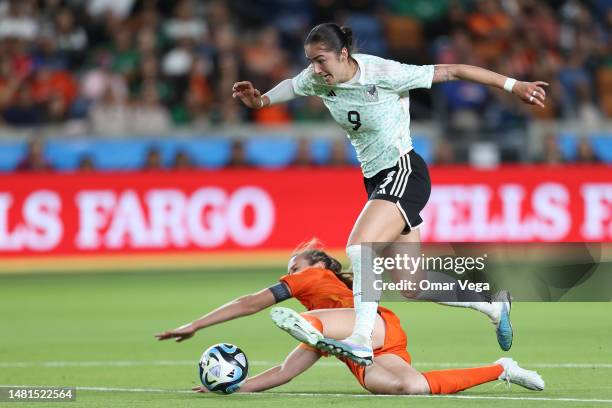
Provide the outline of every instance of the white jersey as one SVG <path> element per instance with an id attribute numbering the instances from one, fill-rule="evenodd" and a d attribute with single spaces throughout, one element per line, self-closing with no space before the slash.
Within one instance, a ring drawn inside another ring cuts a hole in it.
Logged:
<path id="1" fill-rule="evenodd" d="M 294 92 L 299 95 L 320 97 L 337 123 L 345 129 L 350 140 L 355 149 L 365 177 L 371 177 L 380 171 L 394 166 L 402 155 L 412 150 L 412 144 L 409 127 L 410 122 L 408 90 L 419 88 L 431 88 L 434 70 L 434 65 L 421 66 L 409 65 L 366 54 L 356 54 L 352 56 L 358 63 L 360 72 L 356 82 L 327 85 L 323 78 L 315 73 L 312 64 L 292 79 Z"/>

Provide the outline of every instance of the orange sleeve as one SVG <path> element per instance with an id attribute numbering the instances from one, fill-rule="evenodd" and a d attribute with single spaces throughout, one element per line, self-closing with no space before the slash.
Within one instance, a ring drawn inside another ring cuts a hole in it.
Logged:
<path id="1" fill-rule="evenodd" d="M 293 297 L 296 297 L 304 290 L 305 286 L 303 283 L 303 279 L 297 275 L 301 275 L 303 271 L 296 274 L 289 274 L 282 276 L 279 280 L 287 285 L 289 288 Z"/>
<path id="2" fill-rule="evenodd" d="M 285 283 L 289 288 L 293 297 L 298 297 L 302 295 L 312 284 L 312 283 L 318 279 L 318 275 L 314 273 L 316 269 L 310 268 L 301 271 L 297 273 L 284 275 L 279 280 Z"/>

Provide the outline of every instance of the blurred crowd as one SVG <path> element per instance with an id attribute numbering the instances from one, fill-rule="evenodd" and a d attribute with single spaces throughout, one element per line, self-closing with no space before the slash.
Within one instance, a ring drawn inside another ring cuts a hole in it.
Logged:
<path id="1" fill-rule="evenodd" d="M 441 85 L 432 98 L 425 94 L 414 96 L 413 116 L 429 118 L 436 115 L 448 120 L 449 126 L 466 130 L 481 123 L 492 128 L 504 128 L 529 116 L 578 119 L 589 125 L 612 113 L 611 71 L 612 65 L 612 8 L 609 0 L 571 0 L 549 1 L 525 0 L 346 0 L 342 1 L 320 0 L 203 0 L 5 0 L 0 2 L 0 103 L 2 122 L 14 126 L 79 121 L 90 130 L 106 133 L 160 132 L 185 123 L 240 123 L 244 122 L 277 123 L 326 119 L 328 114 L 317 99 L 304 99 L 292 104 L 253 112 L 246 111 L 230 98 L 232 82 L 248 78 L 264 91 L 285 78 L 295 74 L 306 65 L 301 41 L 313 25 L 329 20 L 352 26 L 360 50 L 414 64 L 465 63 L 484 66 L 517 78 L 551 82 L 546 110 L 521 107 L 511 97 L 475 84 L 456 82 Z"/>
<path id="2" fill-rule="evenodd" d="M 162 134 L 183 125 L 196 126 L 256 123 L 265 125 L 331 120 L 319 98 L 301 98 L 290 103 L 255 111 L 247 110 L 231 98 L 231 85 L 238 80 L 251 80 L 260 90 L 267 90 L 283 79 L 294 75 L 306 66 L 302 43 L 311 26 L 329 20 L 352 26 L 359 50 L 411 64 L 462 63 L 483 66 L 520 79 L 549 81 L 546 109 L 528 107 L 506 93 L 467 82 L 450 82 L 434 87 L 433 91 L 412 92 L 411 109 L 412 118 L 434 120 L 442 125 L 447 139 L 440 142 L 436 155 L 445 156 L 462 140 L 472 141 L 473 135 L 492 135 L 500 145 L 514 146 L 531 118 L 578 120 L 582 129 L 594 129 L 612 116 L 612 7 L 609 0 L 257 0 L 84 0 L 0 0 L 0 126 L 16 127 L 61 124 L 76 134 Z"/>

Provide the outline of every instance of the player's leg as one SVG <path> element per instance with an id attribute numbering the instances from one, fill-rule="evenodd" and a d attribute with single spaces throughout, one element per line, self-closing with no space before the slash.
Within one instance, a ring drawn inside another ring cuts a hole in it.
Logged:
<path id="1" fill-rule="evenodd" d="M 429 384 L 423 375 L 400 357 L 394 354 L 385 354 L 380 356 L 375 357 L 372 365 L 365 368 L 365 372 L 364 385 L 366 389 L 374 394 L 396 394 L 400 395 L 415 394 L 430 394 Z"/>
<path id="2" fill-rule="evenodd" d="M 323 335 L 328 338 L 335 339 L 344 339 L 351 335 L 355 322 L 356 313 L 354 309 L 323 309 L 321 310 L 315 310 L 304 313 L 307 317 L 311 316 L 320 320 L 323 327 Z M 385 323 L 379 314 L 375 314 L 374 325 L 372 333 L 372 345 L 373 349 L 381 348 L 384 343 L 386 331 Z"/>
<path id="3" fill-rule="evenodd" d="M 504 290 L 496 293 L 490 301 L 477 301 L 461 302 L 445 301 L 431 297 L 424 293 L 417 294 L 417 293 L 404 292 L 403 295 L 408 298 L 414 298 L 417 300 L 425 300 L 448 306 L 468 308 L 479 311 L 487 316 L 495 327 L 497 339 L 501 349 L 507 351 L 511 348 L 513 340 L 513 329 L 510 321 L 511 299 L 509 292 Z M 420 229 L 413 229 L 406 234 L 401 234 L 395 242 L 401 245 L 408 244 L 402 248 L 403 253 L 407 251 L 416 253 L 417 255 L 421 253 L 419 245 L 420 241 Z M 430 274 L 422 269 L 413 274 L 413 279 L 425 279 Z M 394 272 L 392 272 L 392 280 L 397 281 L 402 278 L 399 276 L 393 276 Z M 389 249 L 393 252 L 393 247 Z"/>
<path id="4" fill-rule="evenodd" d="M 331 338 L 324 338 L 317 347 L 332 354 L 347 357 L 362 365 L 368 365 L 372 363 L 373 354 L 371 340 L 378 304 L 379 295 L 374 294 L 374 298 L 365 302 L 362 298 L 363 293 L 362 288 L 361 243 L 368 242 L 393 242 L 399 235 L 404 228 L 405 224 L 398 208 L 392 202 L 374 199 L 367 202 L 362 212 L 358 218 L 349 238 L 347 248 L 347 254 L 351 263 L 353 274 L 353 284 L 354 304 L 356 317 L 352 332 L 349 336 L 341 341 Z M 374 273 L 371 269 L 364 273 Z"/>
<path id="5" fill-rule="evenodd" d="M 506 381 L 523 387 L 532 390 L 540 391 L 544 389 L 544 382 L 537 372 L 523 369 L 514 361 L 508 358 L 501 359 L 491 365 L 479 367 L 430 371 L 421 373 L 415 369 L 405 360 L 394 354 L 385 354 L 375 358 L 372 366 L 366 368 L 364 381 L 366 389 L 375 394 L 453 394 L 479 385 L 498 380 Z"/>
<path id="6" fill-rule="evenodd" d="M 356 314 L 355 324 L 351 336 L 339 342 L 322 340 L 320 348 L 336 355 L 343 355 L 362 365 L 369 365 L 372 361 L 372 351 L 370 339 L 380 293 L 373 288 L 368 287 L 368 291 L 374 295 L 367 299 L 363 299 L 362 283 L 373 281 L 373 271 L 369 268 L 362 272 L 361 257 L 362 243 L 375 242 L 383 244 L 378 246 L 378 250 L 384 249 L 384 244 L 396 241 L 402 231 L 416 229 L 422 222 L 419 213 L 425 205 L 430 195 L 431 187 L 426 163 L 412 150 L 400 158 L 396 166 L 382 171 L 373 177 L 365 180 L 369 200 L 356 222 L 350 235 L 347 245 L 347 254 L 351 262 L 354 275 L 353 291 Z"/>
<path id="7" fill-rule="evenodd" d="M 429 385 L 432 394 L 451 394 L 492 381 L 500 380 L 519 385 L 530 390 L 540 391 L 544 389 L 544 382 L 541 376 L 537 372 L 521 368 L 515 361 L 509 358 L 503 358 L 498 360 L 492 365 L 479 367 L 441 370 L 431 371 L 422 373 Z"/>
<path id="8" fill-rule="evenodd" d="M 491 302 L 477 301 L 479 302 L 451 302 L 437 301 L 435 302 L 447 306 L 469 308 L 479 311 L 488 316 L 496 331 L 497 340 L 499 345 L 502 350 L 506 351 L 510 350 L 513 342 L 513 330 L 510 319 L 511 303 L 511 297 L 509 291 L 503 290 L 494 295 Z"/>
<path id="9" fill-rule="evenodd" d="M 273 322 L 280 328 L 286 331 L 292 336 L 303 343 L 312 346 L 316 346 L 318 341 L 324 336 L 331 339 L 343 339 L 350 335 L 354 326 L 355 314 L 354 309 L 344 308 L 314 310 L 300 314 L 291 309 L 283 307 L 274 307 L 270 311 Z M 385 323 L 378 313 L 375 318 L 375 322 L 372 339 L 372 344 L 375 349 L 383 346 L 386 332 Z"/>
<path id="10" fill-rule="evenodd" d="M 364 370 L 363 378 L 359 380 L 366 389 L 376 394 L 448 394 L 457 392 L 498 379 L 509 383 L 513 383 L 532 390 L 544 390 L 544 381 L 537 372 L 521 368 L 514 360 L 507 358 L 500 359 L 490 366 L 432 371 L 421 373 L 414 369 L 406 360 L 395 354 L 384 354 L 373 359 L 373 364 L 365 368 L 361 367 L 352 371 L 359 378 L 357 371 Z M 324 335 L 332 338 L 343 338 L 351 331 L 355 314 L 353 309 L 334 309 L 316 310 L 300 314 L 290 309 L 280 307 L 272 308 L 272 318 L 277 325 L 300 341 L 313 346 L 315 341 L 304 341 L 303 333 L 316 333 L 319 338 Z M 383 346 L 387 328 L 382 318 L 377 314 L 373 336 L 373 347 L 378 348 Z"/>
<path id="11" fill-rule="evenodd" d="M 375 394 L 452 394 L 485 383 L 498 380 L 504 371 L 503 366 L 497 363 L 489 366 L 461 369 L 438 370 L 429 372 L 421 373 L 399 356 L 394 354 L 384 354 L 375 358 L 372 366 L 366 368 L 364 381 L 366 389 Z"/>

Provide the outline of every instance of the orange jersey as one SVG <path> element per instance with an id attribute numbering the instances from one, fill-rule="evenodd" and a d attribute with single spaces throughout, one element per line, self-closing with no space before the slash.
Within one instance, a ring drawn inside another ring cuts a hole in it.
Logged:
<path id="1" fill-rule="evenodd" d="M 289 288 L 293 297 L 300 301 L 308 310 L 338 308 L 353 308 L 353 292 L 331 271 L 326 269 L 316 268 L 308 268 L 297 273 L 285 275 L 280 278 L 280 281 L 286 284 Z"/>

